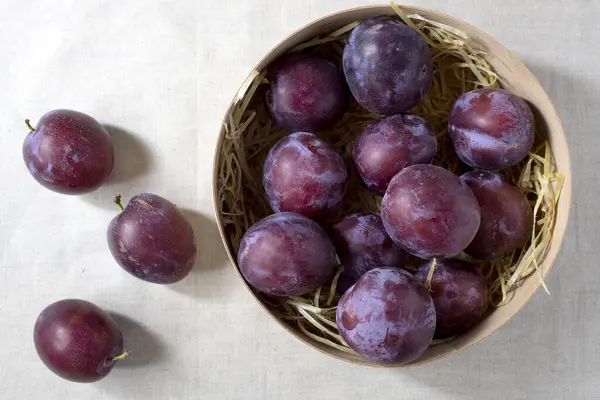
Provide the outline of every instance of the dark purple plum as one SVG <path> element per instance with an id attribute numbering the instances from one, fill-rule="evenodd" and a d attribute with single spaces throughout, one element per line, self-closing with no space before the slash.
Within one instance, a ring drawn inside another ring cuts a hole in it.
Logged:
<path id="1" fill-rule="evenodd" d="M 98 381 L 110 373 L 117 360 L 125 357 L 127 353 L 123 351 L 123 335 L 109 315 L 97 306 L 87 301 L 74 299 L 66 299 L 51 304 L 42 311 L 37 319 L 34 329 L 34 342 L 37 353 L 44 364 L 53 372 L 66 380 L 83 383 Z"/>
<path id="2" fill-rule="evenodd" d="M 187 276 L 194 265 L 197 252 L 196 240 L 192 226 L 180 210 L 171 202 L 155 194 L 144 193 L 133 197 L 121 213 L 114 217 L 108 227 L 107 236 L 110 250 L 114 258 L 123 269 L 136 277 L 145 281 L 160 284 L 170 284 L 181 280 Z M 119 195 L 116 201 L 122 209 Z"/>
<path id="3" fill-rule="evenodd" d="M 421 100 L 431 87 L 433 66 L 431 53 L 429 47 L 418 33 L 397 19 L 385 16 L 364 21 L 353 30 L 343 53 L 343 69 L 351 92 L 359 104 L 371 112 L 388 115 L 402 113 L 413 107 Z"/>
<path id="4" fill-rule="evenodd" d="M 488 170 L 502 169 L 513 165 L 523 160 L 533 145 L 535 137 L 535 123 L 532 111 L 523 99 L 503 89 L 479 89 L 464 94 L 456 101 L 450 113 L 449 120 L 449 131 L 456 154 L 462 161 L 470 166 Z"/>
<path id="5" fill-rule="evenodd" d="M 407 167 L 397 174 L 390 183 L 381 203 L 381 215 L 386 231 L 393 240 L 413 255 L 425 259 L 454 257 L 468 246 L 476 234 L 480 224 L 480 207 L 473 193 L 466 184 L 453 173 L 441 167 L 421 164 Z"/>
<path id="6" fill-rule="evenodd" d="M 346 217 L 335 224 L 330 228 L 329 233 L 344 269 L 338 281 L 339 292 L 343 293 L 353 285 L 363 274 L 372 269 L 385 266 L 401 268 L 405 265 L 406 253 L 390 239 L 385 230 L 380 216 L 375 213 L 361 213 Z"/>
<path id="7" fill-rule="evenodd" d="M 342 118 L 347 108 L 349 100 L 349 93 L 342 72 L 336 65 L 329 61 L 313 55 L 295 53 L 284 57 L 273 64 L 269 69 L 268 79 L 269 85 L 265 95 L 267 107 L 273 119 L 282 127 L 291 131 L 304 131 L 313 132 L 327 128 Z"/>
<path id="8" fill-rule="evenodd" d="M 272 209 L 276 212 L 286 211 L 299 213 L 309 217 L 318 217 L 328 214 L 337 209 L 341 202 L 345 193 L 348 176 L 347 169 L 341 156 L 325 142 L 312 133 L 298 132 L 283 138 L 276 143 L 270 151 L 265 162 L 263 172 L 263 185 Z"/>
<path id="9" fill-rule="evenodd" d="M 55 192 L 66 194 L 81 194 L 95 190 L 107 181 L 113 169 L 114 159 L 114 148 L 110 137 L 106 129 L 90 116 L 80 112 L 69 110 L 54 110 L 43 115 L 35 128 L 31 127 L 28 119 L 26 122 L 31 131 L 26 137 L 23 144 L 23 157 L 30 174 L 43 186 Z"/>
<path id="10" fill-rule="evenodd" d="M 299 214 L 285 212 L 271 215 L 254 224 L 244 235 L 241 241 L 237 257 L 239 270 L 249 284 L 258 290 L 271 295 L 284 296 L 300 295 L 316 289 L 332 277 L 336 264 L 336 257 L 334 248 L 326 232 L 314 221 Z"/>
<path id="11" fill-rule="evenodd" d="M 376 193 L 383 195 L 389 183 L 394 176 L 405 167 L 416 164 L 426 164 L 432 161 L 437 149 L 437 143 L 435 135 L 428 123 L 422 117 L 411 115 L 395 115 L 382 118 L 369 125 L 357 139 L 353 147 L 352 155 L 355 167 L 367 188 Z"/>
<path id="12" fill-rule="evenodd" d="M 421 356 L 431 343 L 436 325 L 436 316 L 433 302 L 426 288 L 409 273 L 397 268 L 385 267 L 371 270 L 366 273 L 343 295 L 338 304 L 336 315 L 337 326 L 342 337 L 350 347 L 360 355 L 375 362 L 387 364 L 405 364 L 414 361 Z"/>
<path id="13" fill-rule="evenodd" d="M 488 308 L 488 290 L 486 280 L 482 273 L 473 265 L 459 260 L 448 259 L 446 260 L 437 260 L 432 277 L 429 291 L 435 306 L 437 321 L 435 333 L 436 338 L 445 338 L 466 332 L 480 321 Z M 421 282 L 426 282 L 431 267 L 432 261 L 422 264 L 415 274 L 415 278 Z"/>
<path id="14" fill-rule="evenodd" d="M 478 231 L 473 240 L 465 251 L 472 257 L 483 260 L 493 260 L 502 258 L 517 249 L 524 246 L 531 237 L 533 225 L 533 213 L 526 197 L 517 187 L 510 184 L 499 174 L 488 171 L 471 171 L 460 177 L 470 187 L 478 201 L 481 209 L 481 223 Z"/>

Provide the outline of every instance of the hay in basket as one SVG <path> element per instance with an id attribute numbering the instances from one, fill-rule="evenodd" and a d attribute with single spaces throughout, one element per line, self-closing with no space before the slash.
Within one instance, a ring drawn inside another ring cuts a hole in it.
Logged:
<path id="1" fill-rule="evenodd" d="M 235 255 L 242 236 L 251 225 L 273 212 L 263 194 L 262 181 L 263 164 L 269 150 L 278 140 L 290 133 L 280 128 L 271 121 L 263 103 L 263 86 L 266 82 L 266 71 L 254 71 L 236 100 L 225 120 L 225 136 L 220 150 L 217 176 L 218 206 L 228 244 Z M 448 113 L 456 99 L 463 93 L 482 87 L 502 87 L 502 78 L 497 75 L 486 60 L 486 53 L 470 46 L 468 37 L 462 32 L 452 27 L 429 20 L 417 14 L 407 15 L 393 3 L 391 7 L 398 17 L 422 36 L 432 51 L 434 66 L 432 88 L 421 102 L 409 112 L 426 118 L 437 133 L 438 152 L 433 163 L 460 174 L 461 165 L 452 148 L 447 130 Z M 556 208 L 564 179 L 562 175 L 554 170 L 551 152 L 547 140 L 538 136 L 532 150 L 524 161 L 504 172 L 507 178 L 522 189 L 530 201 L 534 212 L 534 222 L 531 228 L 531 238 L 525 247 L 496 262 L 478 262 L 463 254 L 459 256 L 480 266 L 487 275 L 490 306 L 499 307 L 511 301 L 511 294 L 526 279 L 543 279 L 538 267 L 548 248 L 555 224 Z M 344 352 L 354 353 L 339 336 L 335 321 L 336 306 L 340 297 L 336 292 L 337 279 L 344 266 L 340 266 L 331 282 L 304 296 L 283 298 L 258 294 L 279 317 L 296 326 L 306 336 Z M 348 161 L 351 157 L 352 144 L 368 123 L 380 117 L 366 111 L 353 100 L 347 113 L 334 127 L 318 133 Z M 361 21 L 356 21 L 324 36 L 317 37 L 295 47 L 292 52 L 311 52 L 340 63 L 344 45 L 350 32 Z M 334 220 L 356 212 L 379 210 L 381 198 L 367 191 L 351 168 L 347 194 Z"/>

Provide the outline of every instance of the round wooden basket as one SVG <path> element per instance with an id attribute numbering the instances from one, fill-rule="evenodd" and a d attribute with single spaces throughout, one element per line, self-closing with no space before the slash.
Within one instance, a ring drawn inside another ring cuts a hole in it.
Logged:
<path id="1" fill-rule="evenodd" d="M 543 278 L 549 272 L 557 256 L 566 231 L 571 199 L 571 167 L 567 141 L 557 114 L 548 96 L 533 75 L 518 58 L 488 34 L 458 19 L 438 12 L 417 7 L 400 6 L 406 14 L 418 14 L 427 19 L 456 28 L 468 36 L 470 45 L 487 53 L 486 59 L 501 79 L 505 88 L 528 101 L 536 115 L 537 133 L 548 140 L 552 154 L 553 165 L 564 177 L 564 184 L 556 210 L 556 219 L 553 233 L 548 249 L 539 264 L 538 270 Z M 419 360 L 410 365 L 423 364 L 448 356 L 481 340 L 502 326 L 526 304 L 540 284 L 540 274 L 535 274 L 526 279 L 521 286 L 514 291 L 514 295 L 509 303 L 496 309 L 478 325 L 468 332 L 449 341 L 430 347 Z M 387 5 L 349 9 L 321 18 L 300 29 L 281 42 L 264 57 L 253 70 L 249 78 L 266 69 L 269 64 L 298 45 L 319 36 L 324 35 L 355 21 L 382 15 L 393 15 L 394 11 Z M 287 331 L 308 345 L 336 358 L 363 365 L 377 365 L 357 356 L 340 351 L 311 339 L 292 325 L 278 318 L 270 306 L 254 293 L 240 274 L 241 279 L 264 309 L 268 313 Z M 213 198 L 219 231 L 230 260 L 238 272 L 235 252 L 227 235 L 220 209 L 219 184 L 218 180 L 221 152 L 226 134 L 225 120 L 217 142 L 213 170 Z M 228 110 L 228 116 L 248 88 L 247 81 L 237 93 Z"/>

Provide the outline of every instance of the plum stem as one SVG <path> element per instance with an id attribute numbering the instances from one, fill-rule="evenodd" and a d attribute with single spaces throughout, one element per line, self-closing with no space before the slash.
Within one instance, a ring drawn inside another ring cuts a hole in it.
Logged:
<path id="1" fill-rule="evenodd" d="M 435 258 L 433 258 L 425 283 L 426 288 L 430 291 L 431 289 L 431 283 L 435 269 L 437 261 Z"/>
<path id="2" fill-rule="evenodd" d="M 31 124 L 29 119 L 26 119 L 25 122 L 26 125 L 30 131 L 31 132 L 33 132 L 35 130 Z"/>
<path id="3" fill-rule="evenodd" d="M 128 357 L 129 357 L 131 353 L 129 351 L 125 350 L 123 353 L 117 356 L 112 358 L 111 361 L 118 361 L 123 360 Z"/>
<path id="4" fill-rule="evenodd" d="M 124 208 L 121 201 L 121 194 L 118 194 L 114 197 L 113 201 L 120 209 L 122 212 L 124 209 Z"/>

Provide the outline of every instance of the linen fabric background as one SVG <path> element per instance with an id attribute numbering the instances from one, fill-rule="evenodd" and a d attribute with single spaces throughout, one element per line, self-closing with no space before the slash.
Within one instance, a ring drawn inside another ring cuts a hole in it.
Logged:
<path id="1" fill-rule="evenodd" d="M 568 231 L 561 253 L 547 280 L 552 296 L 539 289 L 529 304 L 503 328 L 484 341 L 449 358 L 424 367 L 405 369 L 374 369 L 350 365 L 322 355 L 290 336 L 261 310 L 228 262 L 214 223 L 211 182 L 213 153 L 222 118 L 235 92 L 258 60 L 284 37 L 314 19 L 336 11 L 377 1 L 325 0 L 214 0 L 145 1 L 5 0 L 0 1 L 0 255 L 0 400 L 34 399 L 360 399 L 600 399 L 600 299 L 597 251 L 600 234 L 597 172 L 600 165 L 600 113 L 599 2 L 591 0 L 558 1 L 526 0 L 426 0 L 405 2 L 449 13 L 487 31 L 520 57 L 541 82 L 555 104 L 568 136 L 574 175 L 574 197 Z M 120 191 L 125 199 L 144 191 L 160 194 L 186 210 L 194 225 L 199 245 L 198 264 L 189 278 L 169 288 L 138 281 L 118 268 L 106 247 L 106 227 L 118 210 L 111 200 Z M 44 112 L 57 108 L 70 108 L 86 112 L 108 126 L 116 144 L 117 167 L 110 184 L 93 193 L 79 197 L 62 196 L 41 188 L 29 175 L 22 160 L 21 145 L 27 130 L 23 122 L 28 117 L 35 124 Z M 32 327 L 39 312 L 52 301 L 75 297 L 92 301 L 115 315 L 133 355 L 98 384 L 73 384 L 55 377 L 39 361 L 32 342 Z"/>

